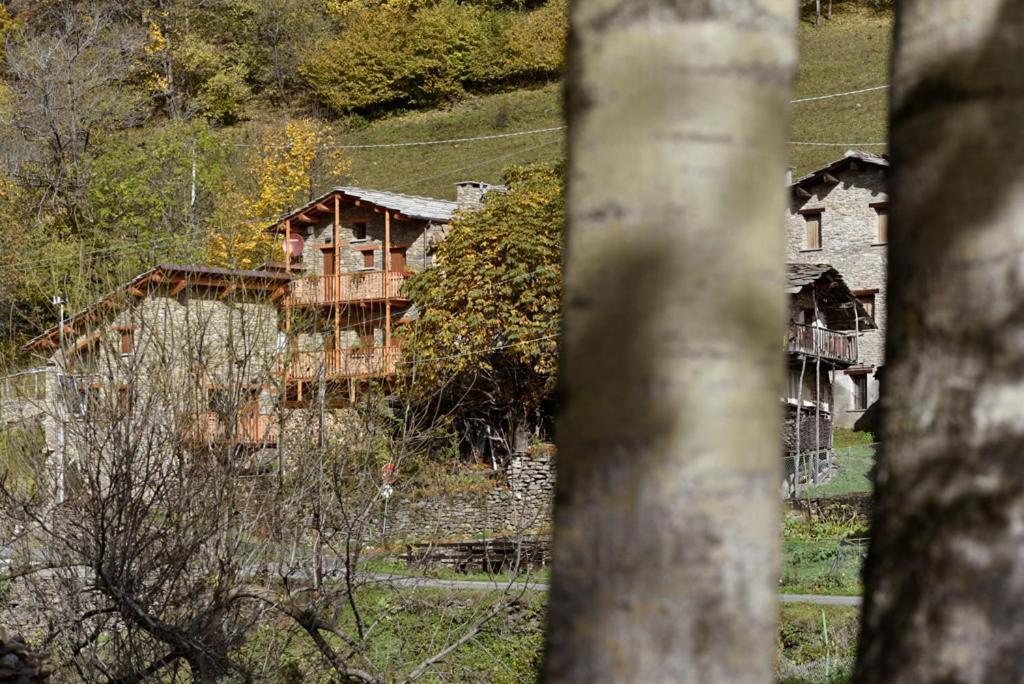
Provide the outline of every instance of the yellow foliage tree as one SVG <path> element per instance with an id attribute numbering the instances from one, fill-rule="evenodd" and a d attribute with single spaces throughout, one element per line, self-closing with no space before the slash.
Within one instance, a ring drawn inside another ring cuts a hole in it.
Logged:
<path id="1" fill-rule="evenodd" d="M 317 194 L 347 179 L 352 161 L 340 151 L 333 148 L 334 137 L 326 126 L 310 119 L 296 119 L 267 130 L 248 164 L 247 186 L 254 189 L 249 195 L 233 182 L 220 193 L 207 249 L 209 261 L 216 265 L 237 268 L 251 268 L 271 256 L 271 238 L 265 229 L 281 215 L 311 199 Z"/>

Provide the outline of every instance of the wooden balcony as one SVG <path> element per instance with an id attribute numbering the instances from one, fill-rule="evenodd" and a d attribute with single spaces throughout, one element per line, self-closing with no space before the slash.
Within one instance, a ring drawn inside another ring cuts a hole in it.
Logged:
<path id="1" fill-rule="evenodd" d="M 306 306 L 344 304 L 354 304 L 390 300 L 403 300 L 401 289 L 405 280 L 410 274 L 401 272 L 366 271 L 364 272 L 345 273 L 294 280 L 291 285 L 291 296 L 293 304 Z"/>
<path id="2" fill-rule="evenodd" d="M 856 363 L 858 356 L 857 335 L 853 333 L 844 333 L 820 327 L 791 323 L 787 332 L 786 349 L 788 353 L 803 354 L 814 357 L 819 355 L 824 360 L 834 363 L 852 365 Z"/>
<path id="3" fill-rule="evenodd" d="M 316 380 L 323 375 L 325 380 L 352 379 L 382 377 L 394 374 L 397 365 L 400 361 L 400 350 L 396 347 L 374 347 L 366 349 L 353 349 L 347 348 L 335 350 L 299 353 L 292 361 L 289 367 L 290 379 L 302 381 Z"/>
<path id="4" fill-rule="evenodd" d="M 223 444 L 228 443 L 239 446 L 254 447 L 267 447 L 276 445 L 279 437 L 279 429 L 276 415 L 252 414 L 238 417 L 233 434 L 229 434 L 228 426 L 217 413 L 211 411 L 199 417 L 195 424 L 185 432 L 189 441 L 200 444 Z"/>

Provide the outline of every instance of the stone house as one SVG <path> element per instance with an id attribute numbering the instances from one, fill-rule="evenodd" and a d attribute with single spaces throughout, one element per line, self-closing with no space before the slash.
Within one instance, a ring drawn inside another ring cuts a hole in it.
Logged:
<path id="1" fill-rule="evenodd" d="M 38 432 L 48 462 L 58 468 L 61 483 L 65 466 L 84 463 L 82 457 L 102 449 L 114 438 L 130 438 L 131 443 L 161 444 L 160 449 L 189 448 L 253 452 L 272 448 L 278 443 L 278 301 L 287 295 L 289 276 L 274 272 L 165 264 L 154 267 L 27 343 L 27 349 L 39 362 L 36 367 L 4 379 L 0 391 L 4 424 L 10 432 Z"/>
<path id="2" fill-rule="evenodd" d="M 875 429 L 879 386 L 879 371 L 884 364 L 884 335 L 887 312 L 886 285 L 888 222 L 888 198 L 886 180 L 889 164 L 887 157 L 850 150 L 840 159 L 797 180 L 790 185 L 790 203 L 786 225 L 787 259 L 792 262 L 812 264 L 827 263 L 836 268 L 875 325 L 870 328 L 857 330 L 858 320 L 847 321 L 848 332 L 858 333 L 858 357 L 855 363 L 835 374 L 833 418 L 835 426 L 868 429 Z"/>
<path id="3" fill-rule="evenodd" d="M 373 379 L 391 376 L 401 362 L 401 351 L 393 338 L 394 328 L 414 318 L 415 308 L 403 291 L 403 282 L 413 273 L 432 266 L 434 249 L 461 203 L 354 187 L 338 187 L 299 207 L 267 229 L 281 241 L 284 261 L 264 266 L 293 278 L 285 305 L 284 329 L 288 342 L 286 370 L 286 402 L 291 407 L 307 406 L 314 391 L 323 387 L 329 404 L 337 407 L 353 400 L 358 390 Z M 476 205 L 483 197 L 478 183 L 464 183 L 459 189 L 465 205 Z"/>

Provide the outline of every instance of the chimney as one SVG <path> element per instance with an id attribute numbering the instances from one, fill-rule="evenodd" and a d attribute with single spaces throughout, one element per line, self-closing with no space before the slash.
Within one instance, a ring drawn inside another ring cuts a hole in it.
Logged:
<path id="1" fill-rule="evenodd" d="M 480 209 L 483 205 L 485 196 L 490 192 L 495 191 L 504 191 L 505 187 L 501 185 L 497 185 L 479 181 L 461 181 L 455 183 L 457 191 L 456 199 L 459 209 L 475 210 Z"/>

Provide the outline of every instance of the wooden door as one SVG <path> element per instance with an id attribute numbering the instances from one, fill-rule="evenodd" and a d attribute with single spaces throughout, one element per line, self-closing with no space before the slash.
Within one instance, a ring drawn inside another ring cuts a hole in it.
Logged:
<path id="1" fill-rule="evenodd" d="M 390 270 L 393 272 L 402 273 L 406 272 L 406 248 L 393 248 L 391 251 L 391 257 Z"/>

